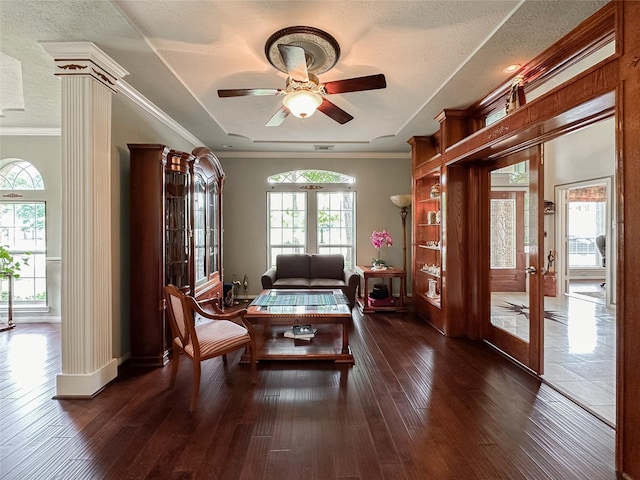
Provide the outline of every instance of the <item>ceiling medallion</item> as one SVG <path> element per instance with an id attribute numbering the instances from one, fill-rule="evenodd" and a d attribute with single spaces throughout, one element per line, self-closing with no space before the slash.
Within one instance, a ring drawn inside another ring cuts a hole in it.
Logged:
<path id="1" fill-rule="evenodd" d="M 278 49 L 278 44 L 293 45 L 304 48 L 307 62 L 307 71 L 313 74 L 319 75 L 331 69 L 338 61 L 340 54 L 340 48 L 338 42 L 329 34 L 323 31 L 313 27 L 303 26 L 294 26 L 285 28 L 274 33 L 267 41 L 265 45 L 265 54 L 271 65 L 282 72 L 287 73 L 287 68 L 282 58 Z"/>

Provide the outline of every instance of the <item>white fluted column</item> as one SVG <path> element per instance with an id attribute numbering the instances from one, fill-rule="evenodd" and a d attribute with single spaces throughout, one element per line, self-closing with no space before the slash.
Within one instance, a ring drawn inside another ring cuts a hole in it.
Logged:
<path id="1" fill-rule="evenodd" d="M 111 209 L 111 97 L 116 91 L 116 84 L 127 72 L 93 44 L 84 42 L 62 43 L 42 43 L 42 46 L 55 60 L 55 75 L 61 76 L 62 102 L 62 286 L 61 290 L 62 330 L 62 371 L 57 377 L 57 397 L 91 397 L 117 376 L 117 362 L 112 353 L 113 310 L 112 304 Z"/>

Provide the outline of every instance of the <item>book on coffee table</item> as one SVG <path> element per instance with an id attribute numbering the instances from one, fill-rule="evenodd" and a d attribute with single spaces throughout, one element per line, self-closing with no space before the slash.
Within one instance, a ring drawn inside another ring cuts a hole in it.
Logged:
<path id="1" fill-rule="evenodd" d="M 318 330 L 310 325 L 295 325 L 289 329 L 284 332 L 284 336 L 288 338 L 300 339 L 309 340 L 314 337 Z"/>

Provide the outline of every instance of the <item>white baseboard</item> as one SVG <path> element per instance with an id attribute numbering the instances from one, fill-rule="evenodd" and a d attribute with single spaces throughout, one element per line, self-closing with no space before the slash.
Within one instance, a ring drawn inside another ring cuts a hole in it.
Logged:
<path id="1" fill-rule="evenodd" d="M 40 315 L 36 316 L 22 316 L 16 317 L 14 316 L 13 320 L 16 325 L 20 324 L 41 323 L 61 323 L 61 317 L 57 316 L 45 316 Z"/>

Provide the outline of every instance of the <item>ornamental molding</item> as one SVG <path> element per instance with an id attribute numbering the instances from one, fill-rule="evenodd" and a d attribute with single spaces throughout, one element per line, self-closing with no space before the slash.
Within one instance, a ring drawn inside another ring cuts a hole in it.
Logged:
<path id="1" fill-rule="evenodd" d="M 54 59 L 55 65 L 54 76 L 80 76 L 93 78 L 114 92 L 116 92 L 116 83 L 129 73 L 93 43 L 89 42 L 40 42 L 41 47 Z"/>
<path id="2" fill-rule="evenodd" d="M 110 81 L 108 77 L 100 72 L 98 71 L 94 68 L 95 69 L 92 69 L 95 75 L 97 75 L 102 81 L 107 83 L 112 86 L 116 85 L 115 84 L 114 82 Z"/>
<path id="3" fill-rule="evenodd" d="M 503 135 L 509 131 L 509 127 L 508 125 L 504 125 L 491 131 L 488 136 L 488 140 L 493 140 Z"/>
<path id="4" fill-rule="evenodd" d="M 77 70 L 86 69 L 87 67 L 86 65 L 71 64 L 67 65 L 61 65 L 58 67 L 64 70 Z"/>

